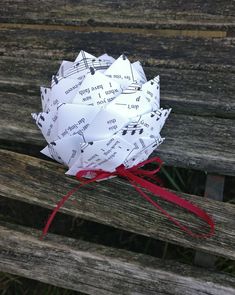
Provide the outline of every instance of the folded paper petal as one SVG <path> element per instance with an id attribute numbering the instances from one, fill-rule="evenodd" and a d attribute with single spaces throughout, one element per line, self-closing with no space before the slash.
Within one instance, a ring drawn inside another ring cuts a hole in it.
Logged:
<path id="1" fill-rule="evenodd" d="M 57 74 L 52 77 L 51 88 L 41 87 L 41 94 L 42 112 L 32 115 L 48 144 L 41 152 L 69 168 L 66 174 L 76 175 L 78 171 L 86 169 L 100 169 L 111 172 L 121 165 L 130 168 L 146 160 L 149 156 L 164 140 L 160 133 L 171 110 L 160 108 L 160 76 L 147 81 L 144 71 L 139 61 L 131 63 L 126 56 L 122 55 L 116 59 L 106 54 L 96 57 L 82 50 L 78 55 L 74 62 L 68 61 L 62 61 Z"/>

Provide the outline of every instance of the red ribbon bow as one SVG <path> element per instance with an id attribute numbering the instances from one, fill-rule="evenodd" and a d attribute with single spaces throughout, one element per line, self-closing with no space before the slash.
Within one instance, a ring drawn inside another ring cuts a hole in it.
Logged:
<path id="1" fill-rule="evenodd" d="M 114 172 L 109 172 L 101 170 L 95 170 L 89 169 L 80 171 L 76 174 L 76 178 L 80 181 L 83 181 L 79 186 L 70 191 L 67 195 L 63 197 L 54 209 L 52 213 L 48 219 L 42 233 L 41 240 L 47 233 L 50 225 L 59 209 L 60 209 L 69 198 L 74 193 L 81 187 L 87 184 L 92 183 L 99 180 L 103 180 L 112 176 L 118 176 L 126 178 L 139 194 L 161 212 L 170 220 L 182 230 L 191 236 L 195 238 L 206 238 L 211 237 L 214 233 L 215 227 L 213 219 L 203 210 L 197 206 L 188 201 L 161 187 L 146 180 L 141 177 L 148 177 L 153 179 L 159 182 L 158 178 L 153 175 L 158 173 L 162 166 L 162 162 L 160 158 L 155 157 L 148 160 L 142 162 L 135 166 L 131 168 L 126 168 L 124 165 L 118 166 Z M 207 233 L 202 233 L 198 234 L 191 231 L 188 227 L 183 225 L 166 211 L 148 195 L 142 190 L 143 188 L 153 194 L 169 202 L 177 205 L 185 209 L 194 214 L 205 222 L 210 226 L 210 231 Z M 157 169 L 151 170 L 152 171 L 140 169 L 144 164 L 154 163 L 158 165 Z M 83 182 L 84 178 L 82 178 L 88 174 L 95 175 L 92 178 L 84 181 Z"/>

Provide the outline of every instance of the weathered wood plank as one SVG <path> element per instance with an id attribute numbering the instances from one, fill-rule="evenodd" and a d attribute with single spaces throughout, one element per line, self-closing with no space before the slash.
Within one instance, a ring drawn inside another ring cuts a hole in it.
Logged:
<path id="1" fill-rule="evenodd" d="M 173 108 L 174 113 L 195 115 L 204 116 L 214 116 L 224 118 L 235 118 L 235 101 L 233 95 L 235 91 L 235 74 L 217 73 L 205 71 L 191 70 L 184 70 L 161 68 L 145 67 L 145 71 L 149 78 L 159 74 L 161 78 L 161 105 Z M 59 62 L 49 62 L 45 60 L 31 60 L 30 66 L 25 69 L 26 59 L 19 59 L 15 62 L 13 58 L 9 59 L 0 59 L 0 68 L 6 68 L 11 63 L 15 65 L 10 70 L 6 70 L 4 75 L 0 75 L 0 100 L 8 109 L 11 102 L 14 106 L 31 104 L 34 111 L 40 110 L 40 98 L 39 85 L 49 85 L 52 73 L 55 73 L 59 66 Z"/>
<path id="2" fill-rule="evenodd" d="M 234 121 L 230 119 L 225 119 L 175 114 L 172 113 L 165 126 L 162 133 L 166 138 L 165 142 L 159 147 L 157 153 L 165 161 L 167 165 L 172 165 L 182 167 L 192 168 L 229 175 L 235 175 L 235 130 Z M 45 143 L 41 134 L 31 118 L 30 113 L 40 110 L 39 105 L 40 101 L 39 97 L 33 96 L 31 98 L 18 95 L 5 95 L 1 94 L 2 102 L 0 116 L 0 124 L 1 128 L 0 139 L 11 142 L 36 145 L 42 147 Z M 17 110 L 17 118 L 15 115 L 15 110 Z"/>
<path id="3" fill-rule="evenodd" d="M 156 74 L 160 74 L 161 80 L 161 100 L 162 106 L 168 106 L 172 108 L 175 113 L 188 114 L 204 116 L 217 116 L 223 118 L 235 118 L 235 102 L 234 98 L 235 86 L 235 73 L 224 73 L 182 69 L 163 68 L 164 67 L 145 67 L 145 72 L 149 78 L 156 76 Z M 59 66 L 59 61 L 52 61 L 37 59 L 32 59 L 29 65 L 26 66 L 27 62 L 27 58 L 2 58 L 0 61 L 0 68 L 5 69 L 4 73 L 0 74 L 0 89 L 1 102 L 5 104 L 10 104 L 11 102 L 15 105 L 19 105 L 21 100 L 23 105 L 28 103 L 32 104 L 34 111 L 39 110 L 40 98 L 39 85 L 49 85 L 52 73 L 55 73 Z"/>
<path id="4" fill-rule="evenodd" d="M 203 38 L 177 37 L 171 36 L 170 38 L 163 36 L 152 35 L 146 32 L 122 33 L 114 33 L 111 31 L 101 32 L 103 31 L 94 31 L 91 27 L 88 32 L 70 30 L 64 31 L 52 29 L 40 30 L 42 29 L 28 29 L 21 28 L 17 29 L 0 29 L 1 55 L 6 57 L 9 56 L 17 58 L 24 57 L 31 58 L 56 60 L 61 59 L 74 59 L 80 50 L 83 49 L 95 54 L 101 54 L 106 51 L 111 54 L 118 56 L 124 52 L 135 58 L 143 60 L 145 65 L 152 66 L 164 66 L 178 68 L 213 70 L 231 72 L 235 72 L 235 59 L 231 58 L 235 52 L 235 38 Z"/>
<path id="5" fill-rule="evenodd" d="M 216 273 L 198 268 L 176 263 L 172 261 L 167 261 L 140 254 L 135 254 L 127 251 L 110 248 L 70 238 L 53 235 L 49 235 L 45 241 L 38 240 L 38 231 L 5 223 L 0 226 L 1 239 L 0 240 L 0 270 L 8 272 L 66 288 L 90 294 L 97 293 L 101 295 L 114 294 L 146 294 L 179 295 L 183 294 L 194 295 L 198 294 L 203 295 L 233 295 L 235 291 L 235 278 L 221 273 Z"/>
<path id="6" fill-rule="evenodd" d="M 93 26 L 97 25 L 128 26 L 147 26 L 155 28 L 167 28 L 188 29 L 197 28 L 201 29 L 210 28 L 227 30 L 234 26 L 235 10 L 234 3 L 230 0 L 218 1 L 208 0 L 209 1 L 198 0 L 183 2 L 178 0 L 171 3 L 165 0 L 136 1 L 133 4 L 128 1 L 123 1 L 119 2 L 106 0 L 106 1 L 83 0 L 78 2 L 71 0 L 68 1 L 60 0 L 55 3 L 51 0 L 41 2 L 40 6 L 35 3 L 29 3 L 25 0 L 16 1 L 8 0 L 3 0 L 0 7 L 1 11 L 0 22 L 25 23 L 72 25 L 77 25 L 88 24 Z"/>
<path id="7" fill-rule="evenodd" d="M 154 37 L 137 36 L 134 51 L 132 39 L 127 33 L 126 41 L 120 42 L 123 34 L 108 34 L 103 48 L 116 56 L 125 50 L 129 51 L 132 59 L 139 59 L 143 62 L 147 74 L 149 78 L 157 74 L 161 74 L 162 96 L 177 112 L 185 113 L 210 115 L 224 117 L 235 117 L 235 103 L 233 94 L 235 90 L 235 76 L 232 56 L 235 51 L 234 40 L 226 39 L 218 41 L 213 40 L 209 41 L 198 39 L 196 44 L 189 38 L 187 42 L 185 38 L 181 39 L 172 38 L 172 42 L 163 37 L 159 38 L 159 46 Z M 98 33 L 87 33 L 48 31 L 41 32 L 36 30 L 17 30 L 9 31 L 3 30 L 0 34 L 2 56 L 0 60 L 0 68 L 4 69 L 0 75 L 1 89 L 19 93 L 20 86 L 31 83 L 34 87 L 28 86 L 31 95 L 33 89 L 38 94 L 38 85 L 49 84 L 52 73 L 57 72 L 60 59 L 75 59 L 77 52 L 88 45 L 93 49 L 93 54 L 100 54 L 100 42 L 96 42 L 102 35 Z M 200 46 L 200 54 L 197 53 Z M 184 42 L 188 43 L 187 47 Z"/>
<path id="8" fill-rule="evenodd" d="M 214 116 L 222 118 L 235 118 L 235 102 L 234 98 L 235 86 L 235 74 L 214 73 L 205 71 L 172 69 L 162 68 L 145 67 L 145 71 L 150 79 L 160 73 L 161 83 L 161 105 L 164 107 L 171 107 L 174 113 L 194 115 L 205 116 Z M 40 93 L 39 89 L 40 85 L 49 85 L 50 75 L 57 70 L 60 62 L 48 62 L 44 60 L 32 61 L 30 66 L 24 72 L 23 67 L 26 61 L 24 58 L 14 64 L 14 68 L 6 76 L 0 75 L 0 100 L 7 110 L 11 103 L 18 107 L 29 104 L 33 111 L 39 111 L 41 107 L 40 102 Z M 8 59 L 4 61 L 0 59 L 0 66 L 4 67 L 8 65 L 8 61 L 13 62 L 13 59 Z M 43 71 L 44 67 L 47 70 Z"/>
<path id="9" fill-rule="evenodd" d="M 185 198 L 190 200 L 203 208 L 214 217 L 216 225 L 216 233 L 214 237 L 209 239 L 204 240 L 191 238 L 183 233 L 136 193 L 132 186 L 123 180 L 116 178 L 84 187 L 67 202 L 61 211 L 67 214 L 79 217 L 154 238 L 179 244 L 183 246 L 226 257 L 231 259 L 235 259 L 235 206 L 233 205 L 219 202 L 194 196 L 184 195 Z M 14 199 L 48 208 L 54 207 L 61 197 L 78 183 L 75 179 L 64 175 L 65 169 L 61 166 L 57 164 L 32 157 L 3 150 L 0 154 L 2 161 L 2 170 L 0 178 L 0 195 Z M 202 228 L 202 223 L 193 216 L 184 211 L 162 201 L 158 202 L 175 217 L 185 224 L 193 228 Z"/>
<path id="10" fill-rule="evenodd" d="M 180 37 L 203 38 L 215 38 L 234 37 L 234 28 L 229 30 L 228 32 L 223 30 L 222 28 L 219 30 L 213 26 L 212 28 L 203 28 L 201 31 L 197 28 L 192 29 L 186 28 L 187 29 L 182 29 L 171 28 L 159 28 L 155 29 L 148 25 L 146 28 L 138 25 L 137 27 L 132 25 L 129 27 L 112 25 L 108 24 L 105 25 L 103 24 L 98 25 L 95 21 L 89 20 L 87 24 L 63 26 L 59 25 L 45 24 L 40 24 L 4 23 L 0 23 L 0 30 L 5 29 L 11 30 L 14 29 L 32 29 L 43 30 L 66 31 L 93 32 L 102 32 L 121 33 L 140 34 L 151 35 L 160 37 L 161 36 L 169 38 L 170 37 Z M 92 21 L 92 25 L 88 24 Z"/>
<path id="11" fill-rule="evenodd" d="M 210 174 L 208 173 L 206 177 L 206 182 L 204 194 L 204 197 L 207 198 L 213 199 L 219 201 L 223 201 L 223 197 L 224 187 L 225 177 L 220 175 L 216 175 Z M 207 253 L 199 252 L 201 251 L 196 251 L 194 261 L 195 264 L 206 268 L 210 268 L 214 267 L 217 257 L 213 255 Z"/>

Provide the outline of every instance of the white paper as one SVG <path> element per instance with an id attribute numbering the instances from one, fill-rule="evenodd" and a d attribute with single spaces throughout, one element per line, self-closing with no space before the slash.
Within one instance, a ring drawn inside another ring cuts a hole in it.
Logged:
<path id="1" fill-rule="evenodd" d="M 132 63 L 132 68 L 133 68 L 138 72 L 139 76 L 140 84 L 143 84 L 147 82 L 147 79 L 141 64 L 139 61 L 135 61 L 137 62 Z"/>
<path id="2" fill-rule="evenodd" d="M 172 109 L 159 109 L 159 110 L 148 113 L 141 116 L 138 121 L 140 125 L 149 136 L 159 137 L 158 136 L 163 126 L 171 110 Z"/>
<path id="3" fill-rule="evenodd" d="M 40 152 L 48 157 L 49 157 L 54 160 L 66 166 L 67 166 L 65 162 L 63 161 L 61 157 L 56 151 L 54 148 L 53 144 L 49 143 L 44 149 L 40 151 Z"/>
<path id="4" fill-rule="evenodd" d="M 152 152 L 164 141 L 164 138 L 161 138 L 160 134 L 158 137 L 142 137 L 137 140 L 134 144 L 132 149 L 130 153 L 126 159 L 124 165 L 129 168 L 142 162 L 147 159 Z"/>
<path id="5" fill-rule="evenodd" d="M 92 142 L 86 143 L 81 145 L 81 159 L 82 165 L 88 169 L 100 169 L 111 172 L 115 171 L 115 168 L 123 163 L 132 146 L 132 145 L 117 136 L 115 136 L 108 139 Z M 71 167 L 71 169 L 66 173 L 71 175 L 73 172 L 78 170 L 73 168 L 75 167 Z M 77 168 L 80 168 L 79 163 Z M 77 163 L 74 164 L 77 165 Z"/>
<path id="6" fill-rule="evenodd" d="M 135 117 L 144 113 L 150 112 L 152 110 L 152 106 L 145 94 L 141 89 L 139 86 L 139 90 L 133 91 L 131 93 L 130 89 L 132 85 L 130 85 L 129 88 L 120 95 L 110 103 L 108 105 L 106 109 L 112 111 L 114 111 L 120 113 L 126 117 L 131 118 Z"/>
<path id="7" fill-rule="evenodd" d="M 57 139 L 58 137 L 58 128 L 57 119 L 58 121 L 57 109 L 54 109 L 54 110 L 47 113 L 43 112 L 36 114 L 32 114 L 32 116 L 35 120 L 38 127 L 41 131 L 44 137 L 48 143 L 49 143 Z"/>
<path id="8" fill-rule="evenodd" d="M 85 130 L 89 127 L 90 124 L 99 112 L 101 108 L 88 106 L 87 105 L 67 104 L 62 104 L 58 109 L 58 138 L 62 138 L 73 135 L 79 135 L 83 138 L 84 138 L 83 134 Z"/>
<path id="9" fill-rule="evenodd" d="M 144 94 L 145 97 L 151 105 L 152 106 L 152 110 L 158 110 L 160 107 L 160 77 L 158 76 L 153 79 L 143 84 L 141 89 Z"/>
<path id="10" fill-rule="evenodd" d="M 123 164 L 129 168 L 147 159 L 154 150 L 163 142 L 160 133 L 171 110 L 160 108 L 160 80 L 159 76 L 147 81 L 144 71 L 139 61 L 131 63 L 123 54 L 117 60 L 106 54 L 96 57 L 82 50 L 74 62 L 63 60 L 56 75 L 52 77 L 51 88 L 41 87 L 42 112 L 32 115 L 48 144 L 41 152 L 51 158 L 68 167 L 67 175 L 75 175 L 82 170 L 101 170 L 113 172 L 119 166 Z M 92 177 L 90 172 L 85 177 Z"/>
<path id="11" fill-rule="evenodd" d="M 115 80 L 120 84 L 123 89 L 126 89 L 131 83 L 136 82 L 141 84 L 141 81 L 143 81 L 142 77 L 132 65 L 125 55 L 121 55 L 115 62 L 113 62 L 111 66 L 105 71 L 105 75 Z"/>
<path id="12" fill-rule="evenodd" d="M 73 62 L 69 61 L 63 60 L 58 71 L 56 76 L 58 77 L 62 76 L 60 77 L 64 77 L 64 75 L 65 71 L 66 71 L 73 66 Z"/>
<path id="13" fill-rule="evenodd" d="M 48 88 L 41 86 L 40 88 L 41 96 L 41 100 L 42 108 L 43 112 L 48 112 L 51 101 L 51 90 L 52 89 Z"/>
<path id="14" fill-rule="evenodd" d="M 97 58 L 103 60 L 101 61 L 106 61 L 110 63 L 110 65 L 116 60 L 111 56 L 110 56 L 106 53 L 104 54 L 103 54 Z"/>
<path id="15" fill-rule="evenodd" d="M 96 71 L 104 72 L 111 64 L 111 60 L 104 60 L 98 59 L 91 55 L 83 51 L 81 51 L 78 56 L 74 63 L 69 63 L 66 61 L 62 62 L 62 64 L 57 74 L 52 77 L 51 88 L 51 100 L 53 104 L 66 103 L 71 101 L 74 97 L 78 91 L 82 82 L 86 75 L 90 73 L 93 69 Z"/>
<path id="16" fill-rule="evenodd" d="M 81 50 L 78 55 L 76 59 L 75 58 L 75 62 L 78 62 L 84 59 L 92 59 L 96 58 L 95 56 L 91 54 L 86 52 L 87 51 Z"/>
<path id="17" fill-rule="evenodd" d="M 89 73 L 88 73 L 86 77 L 83 81 L 82 85 L 76 95 L 73 99 L 73 103 L 81 104 L 85 104 L 95 106 L 100 106 L 100 107 L 104 106 L 109 103 L 117 96 L 122 92 L 122 89 L 120 85 L 114 80 L 97 71 L 96 70 L 93 74 Z"/>
<path id="18" fill-rule="evenodd" d="M 71 167 L 75 162 L 81 155 L 81 143 L 82 141 L 80 136 L 78 135 L 73 135 L 75 136 L 70 136 L 53 142 L 41 151 L 44 154 L 54 159 L 56 158 L 60 160 L 58 161 L 69 167 Z"/>
<path id="19" fill-rule="evenodd" d="M 127 121 L 127 118 L 118 113 L 104 109 L 102 109 L 97 115 L 86 130 L 84 132 L 84 137 L 86 141 L 86 142 L 105 139 L 110 137 L 116 132 L 122 128 Z"/>

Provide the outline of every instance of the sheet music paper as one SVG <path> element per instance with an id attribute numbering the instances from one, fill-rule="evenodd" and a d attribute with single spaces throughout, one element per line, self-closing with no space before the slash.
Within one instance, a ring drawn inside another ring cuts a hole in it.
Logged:
<path id="1" fill-rule="evenodd" d="M 160 77 L 156 76 L 148 81 L 140 62 L 132 62 L 123 54 L 116 59 L 106 53 L 97 57 L 82 50 L 74 61 L 62 61 L 58 71 L 52 78 L 51 88 L 40 87 L 41 95 L 42 112 L 31 114 L 48 144 L 41 152 L 51 158 L 68 167 L 67 175 L 75 175 L 79 171 L 86 169 L 100 169 L 112 172 L 122 163 L 129 168 L 147 159 L 151 154 L 165 139 L 159 135 L 171 110 L 160 108 Z"/>

